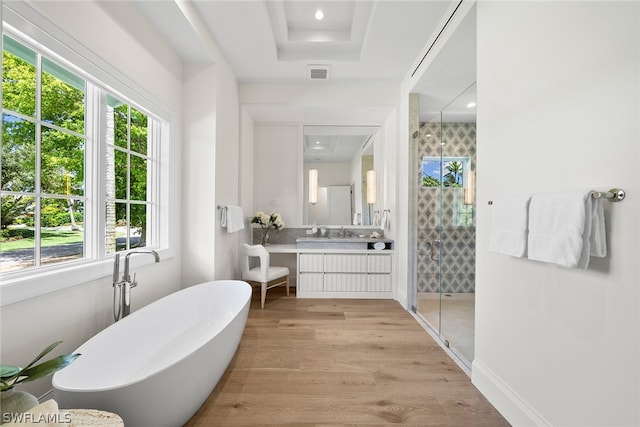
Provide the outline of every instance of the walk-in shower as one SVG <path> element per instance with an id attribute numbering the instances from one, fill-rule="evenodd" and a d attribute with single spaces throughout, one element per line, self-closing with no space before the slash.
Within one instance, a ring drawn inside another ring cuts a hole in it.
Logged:
<path id="1" fill-rule="evenodd" d="M 410 244 L 408 296 L 411 308 L 441 342 L 470 370 L 474 355 L 475 316 L 476 208 L 475 194 L 476 158 L 476 5 L 460 4 L 440 33 L 426 57 L 409 99 L 409 158 L 410 164 L 409 195 L 409 238 Z"/>
<path id="2" fill-rule="evenodd" d="M 468 87 L 440 112 L 420 121 L 418 131 L 414 132 L 413 159 L 418 168 L 413 185 L 413 197 L 415 221 L 415 292 L 414 309 L 452 351 L 469 367 L 473 357 L 475 289 L 475 183 L 476 159 L 475 90 L 475 83 Z"/>

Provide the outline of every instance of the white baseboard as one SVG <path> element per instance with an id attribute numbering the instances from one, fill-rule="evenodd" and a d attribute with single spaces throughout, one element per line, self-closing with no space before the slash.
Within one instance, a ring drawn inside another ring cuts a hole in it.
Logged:
<path id="1" fill-rule="evenodd" d="M 476 358 L 472 363 L 472 382 L 474 385 L 505 418 L 509 423 L 516 427 L 533 426 L 551 426 L 551 424 L 533 408 L 519 395 L 499 378 L 496 374 Z"/>

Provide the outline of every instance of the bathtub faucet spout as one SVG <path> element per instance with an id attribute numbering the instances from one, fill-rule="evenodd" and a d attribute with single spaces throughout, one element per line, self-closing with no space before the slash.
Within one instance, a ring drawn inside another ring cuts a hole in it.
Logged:
<path id="1" fill-rule="evenodd" d="M 153 250 L 135 250 L 128 253 L 125 257 L 125 261 L 124 272 L 122 276 L 122 280 L 118 280 L 119 270 L 119 264 L 120 254 L 116 254 L 114 261 L 113 279 L 114 295 L 114 321 L 117 321 L 130 314 L 130 301 L 131 289 L 137 286 L 137 282 L 134 275 L 133 280 L 130 275 L 129 259 L 132 254 L 148 254 L 153 255 L 156 263 L 160 261 L 158 253 Z"/>
<path id="2" fill-rule="evenodd" d="M 123 281 L 129 282 L 134 286 L 138 284 L 135 281 L 135 275 L 132 282 L 129 272 L 129 259 L 132 254 L 148 254 L 153 255 L 156 263 L 158 263 L 160 260 L 159 256 L 157 252 L 153 250 L 135 250 L 128 253 L 125 257 L 125 264 L 123 276 Z"/>

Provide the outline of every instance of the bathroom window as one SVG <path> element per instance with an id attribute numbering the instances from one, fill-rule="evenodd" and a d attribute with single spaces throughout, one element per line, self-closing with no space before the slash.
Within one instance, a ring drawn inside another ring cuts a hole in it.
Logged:
<path id="1" fill-rule="evenodd" d="M 474 192 L 471 176 L 471 157 L 452 157 L 424 156 L 422 160 L 421 187 L 426 188 L 442 189 L 442 203 L 436 203 L 434 212 L 436 218 L 440 218 L 443 209 L 445 225 L 468 227 L 474 225 L 473 202 L 465 196 L 469 192 Z"/>
<path id="2" fill-rule="evenodd" d="M 5 34 L 3 40 L 2 121 L 1 206 L 0 272 L 26 269 L 83 258 L 85 243 L 84 229 L 85 181 L 85 115 L 86 81 L 68 69 Z"/>
<path id="3" fill-rule="evenodd" d="M 4 285 L 27 281 L 44 273 L 51 274 L 108 260 L 113 253 L 139 247 L 168 248 L 167 226 L 160 227 L 168 211 L 159 205 L 160 196 L 167 197 L 166 180 L 160 180 L 160 154 L 168 144 L 169 123 L 52 51 L 3 23 L 2 110 L 2 132 L 0 165 L 1 181 L 0 275 Z M 89 280 L 76 272 L 69 275 L 76 280 Z M 91 277 L 101 277 L 103 269 L 95 268 Z M 36 287 L 45 286 L 41 278 Z"/>
<path id="4" fill-rule="evenodd" d="M 154 244 L 149 220 L 154 205 L 147 191 L 152 185 L 155 168 L 155 141 L 149 137 L 153 134 L 154 120 L 132 106 L 108 93 L 106 100 L 105 149 L 105 246 L 107 254 Z"/>

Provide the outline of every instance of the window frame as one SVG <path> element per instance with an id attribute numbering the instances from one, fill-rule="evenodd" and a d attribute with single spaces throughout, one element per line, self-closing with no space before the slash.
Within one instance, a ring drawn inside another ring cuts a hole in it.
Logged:
<path id="1" fill-rule="evenodd" d="M 451 220 L 451 226 L 456 227 L 475 227 L 475 215 L 473 205 L 463 203 L 463 191 L 468 190 L 469 186 L 469 180 L 472 174 L 471 169 L 472 160 L 471 156 L 423 156 L 421 159 L 420 186 L 421 190 L 436 189 L 443 191 L 449 191 L 454 193 L 453 200 L 453 210 Z M 462 182 L 459 187 L 455 186 L 445 186 L 444 181 L 446 165 L 453 161 L 458 162 L 462 164 L 462 170 L 460 176 Z M 424 179 L 432 176 L 425 173 L 425 165 L 429 163 L 437 164 L 439 168 L 437 172 L 439 182 L 439 186 L 432 186 L 424 185 Z M 442 215 L 441 206 L 438 202 L 436 211 L 437 215 Z"/>
<path id="2" fill-rule="evenodd" d="M 82 139 L 84 147 L 83 152 L 84 173 L 83 184 L 86 180 L 87 170 L 86 166 L 87 160 L 86 156 L 88 143 L 86 124 L 87 110 L 86 92 L 91 83 L 83 79 L 84 91 L 84 113 L 83 123 L 84 133 L 80 134 L 76 131 L 57 124 L 49 123 L 42 117 L 43 107 L 42 103 L 43 83 L 42 75 L 45 71 L 44 62 L 49 62 L 70 72 L 66 66 L 62 66 L 42 49 L 38 48 L 22 36 L 18 36 L 14 30 L 9 30 L 5 33 L 17 43 L 33 51 L 35 58 L 34 70 L 35 74 L 35 110 L 33 116 L 16 111 L 2 108 L 1 114 L 7 114 L 34 125 L 35 143 L 34 187 L 32 191 L 2 191 L 2 196 L 19 196 L 32 197 L 35 202 L 34 210 L 35 216 L 39 220 L 35 229 L 33 267 L 29 267 L 22 270 L 16 270 L 15 273 L 25 272 L 42 268 L 42 225 L 43 199 L 72 199 L 81 201 L 84 207 L 87 203 L 86 190 L 81 195 L 73 194 L 69 198 L 60 193 L 51 193 L 43 189 L 42 182 L 42 168 L 43 135 L 45 131 L 56 131 L 74 137 Z M 87 235 L 83 226 L 83 243 L 81 260 L 87 259 Z M 11 274 L 11 272 L 0 272 L 0 277 Z M 4 38 L 5 30 L 0 35 Z M 78 260 L 66 261 L 73 262 Z"/>
<path id="3" fill-rule="evenodd" d="M 125 197 L 119 197 L 116 193 L 110 198 L 105 189 L 105 203 L 101 207 L 105 209 L 108 202 L 115 204 L 125 204 L 127 221 L 126 250 L 110 252 L 105 240 L 103 245 L 106 255 L 111 255 L 118 252 L 122 253 L 139 247 L 131 248 L 131 210 L 133 206 L 145 206 L 146 217 L 152 218 L 151 223 L 147 223 L 146 235 L 151 237 L 152 246 L 143 246 L 153 248 L 158 239 L 153 224 L 154 214 L 157 209 L 157 187 L 152 183 L 157 182 L 156 177 L 158 173 L 158 161 L 156 157 L 158 141 L 151 130 L 155 126 L 162 123 L 152 116 L 146 114 L 147 121 L 148 143 L 144 154 L 133 149 L 131 141 L 131 110 L 139 110 L 127 100 L 127 146 L 122 148 L 116 141 L 111 142 L 104 138 L 102 150 L 106 161 L 108 150 L 113 150 L 114 160 L 117 152 L 121 153 L 127 156 L 126 169 L 126 182 Z M 145 187 L 146 200 L 133 199 L 131 194 L 132 158 L 143 159 L 147 165 L 152 165 L 147 171 Z M 108 106 L 101 102 L 101 107 L 105 107 L 105 111 L 101 110 L 100 118 L 110 111 Z M 105 172 L 99 175 L 105 179 L 101 187 L 106 189 L 106 176 L 107 172 L 105 167 Z M 111 93 L 107 91 L 106 98 L 112 97 Z"/>
<path id="4" fill-rule="evenodd" d="M 175 203 L 171 203 L 175 198 L 175 145 L 170 142 L 175 137 L 171 131 L 177 122 L 176 112 L 158 100 L 138 84 L 64 32 L 25 3 L 17 2 L 3 5 L 1 11 L 0 30 L 21 42 L 26 41 L 50 59 L 69 68 L 87 81 L 85 107 L 88 111 L 101 104 L 106 106 L 106 94 L 116 95 L 154 121 L 153 137 L 157 139 L 156 169 L 149 181 L 154 184 L 154 196 L 146 195 L 157 205 L 150 219 L 152 232 L 156 234 L 156 244 L 152 248 L 159 252 L 163 261 L 175 256 L 176 231 L 168 227 L 177 214 Z M 106 253 L 104 233 L 105 180 L 104 176 L 105 164 L 104 115 L 85 115 L 85 136 L 87 143 L 85 147 L 85 222 L 93 223 L 91 232 L 85 231 L 85 255 L 83 259 L 1 274 L 0 286 L 0 307 L 55 291 L 90 282 L 111 275 L 114 255 Z M 144 257 L 139 257 L 138 265 L 152 263 Z"/>

